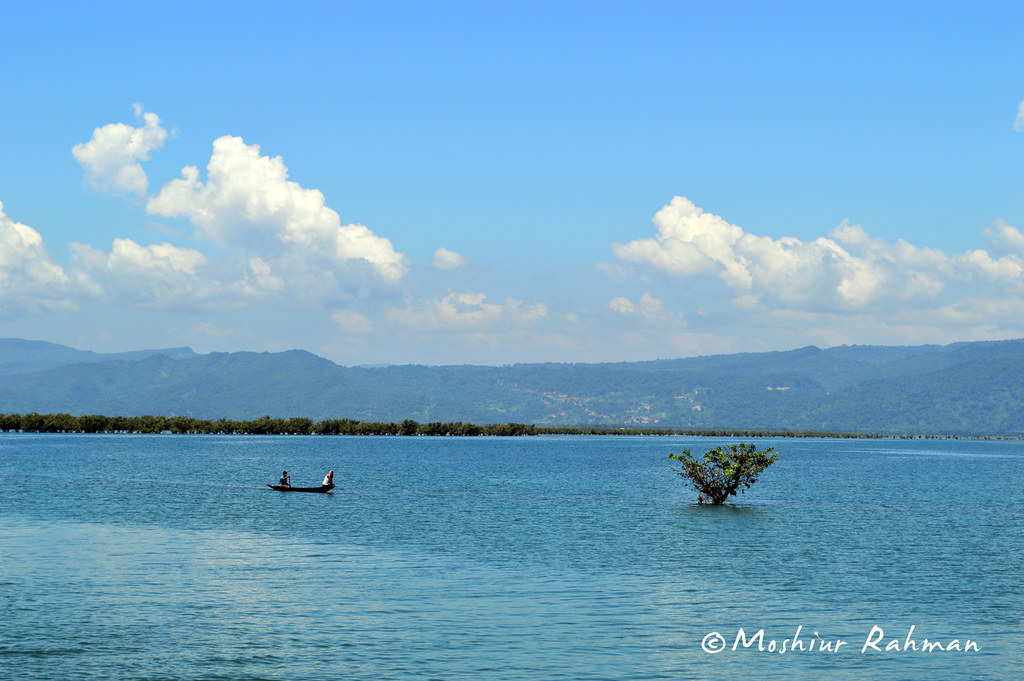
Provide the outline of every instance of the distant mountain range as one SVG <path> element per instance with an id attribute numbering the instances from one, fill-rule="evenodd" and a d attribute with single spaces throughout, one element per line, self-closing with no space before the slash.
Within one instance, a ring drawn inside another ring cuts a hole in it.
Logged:
<path id="1" fill-rule="evenodd" d="M 462 421 L 479 424 L 515 422 L 542 425 L 578 425 L 913 434 L 1010 436 L 1024 433 L 1024 340 L 904 347 L 848 346 L 625 363 L 579 364 L 540 363 L 505 366 L 419 366 L 345 367 L 306 352 L 197 354 L 187 347 L 105 355 L 37 341 L 0 338 L 0 413 L 53 413 L 121 415 L 183 415 L 206 419 L 304 416 L 316 420 L 347 418 L 365 421 Z"/>
<path id="2" fill-rule="evenodd" d="M 146 350 L 109 354 L 104 354 L 80 350 L 65 346 L 48 342 L 17 339 L 0 339 L 0 377 L 13 374 L 20 374 L 79 363 L 97 363 L 118 360 L 134 361 L 157 355 L 162 355 L 172 359 L 184 359 L 198 356 L 189 348 L 180 348 L 153 350 Z"/>

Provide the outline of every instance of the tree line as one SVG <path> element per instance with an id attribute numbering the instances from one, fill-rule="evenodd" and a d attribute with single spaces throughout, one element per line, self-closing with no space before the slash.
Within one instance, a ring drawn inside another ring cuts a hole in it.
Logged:
<path id="1" fill-rule="evenodd" d="M 459 421 L 422 423 L 409 419 L 398 422 L 361 421 L 350 419 L 330 419 L 316 422 L 309 418 L 295 417 L 285 419 L 266 416 L 253 420 L 199 419 L 183 416 L 108 416 L 93 414 L 76 416 L 67 413 L 43 414 L 33 412 L 25 414 L 0 414 L 0 432 L 62 433 L 152 433 L 250 435 L 377 435 L 400 436 L 523 436 L 546 435 L 617 435 L 725 437 L 759 438 L 770 437 L 799 438 L 881 438 L 896 437 L 902 439 L 958 437 L 935 435 L 899 435 L 866 433 L 748 429 L 680 428 L 581 426 L 541 426 L 518 423 L 478 425 Z M 1006 437 L 993 437 L 984 439 L 1017 439 Z"/>
<path id="2" fill-rule="evenodd" d="M 179 416 L 108 416 L 93 414 L 77 416 L 65 413 L 43 414 L 33 412 L 26 414 L 0 414 L 0 431 L 9 432 L 56 433 L 144 433 L 279 435 L 365 435 L 428 436 L 517 436 L 537 434 L 537 428 L 531 425 L 515 423 L 480 425 L 458 422 L 439 422 L 419 423 L 410 419 L 399 422 L 366 422 L 349 419 L 332 419 L 316 422 L 308 418 L 296 417 L 285 419 L 266 416 L 252 420 L 210 420 Z"/>
<path id="3" fill-rule="evenodd" d="M 886 434 L 799 430 L 740 429 L 706 428 L 618 427 L 597 426 L 537 426 L 537 435 L 628 435 L 659 436 L 674 435 L 704 437 L 732 437 L 755 438 L 773 437 L 788 438 L 866 439 L 882 439 L 896 436 Z M 908 438 L 923 437 L 927 436 L 900 436 Z"/>

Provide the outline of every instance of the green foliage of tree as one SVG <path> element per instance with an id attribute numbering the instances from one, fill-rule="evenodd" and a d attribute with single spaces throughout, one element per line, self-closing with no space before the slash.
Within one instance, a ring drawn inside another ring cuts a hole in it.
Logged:
<path id="1" fill-rule="evenodd" d="M 755 443 L 717 447 L 707 451 L 702 459 L 695 458 L 688 449 L 679 454 L 670 454 L 669 458 L 680 463 L 680 469 L 671 469 L 676 473 L 693 484 L 699 495 L 699 503 L 704 504 L 720 505 L 737 492 L 750 487 L 764 470 L 776 461 L 778 453 L 771 447 L 758 452 Z"/>

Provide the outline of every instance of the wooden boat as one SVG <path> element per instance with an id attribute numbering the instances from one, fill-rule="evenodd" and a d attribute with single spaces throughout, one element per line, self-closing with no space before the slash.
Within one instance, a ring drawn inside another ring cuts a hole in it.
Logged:
<path id="1" fill-rule="evenodd" d="M 279 485 L 269 484 L 267 486 L 273 489 L 284 492 L 302 492 L 325 493 L 333 489 L 336 486 L 332 484 L 327 485 L 323 485 L 316 487 L 288 487 Z"/>

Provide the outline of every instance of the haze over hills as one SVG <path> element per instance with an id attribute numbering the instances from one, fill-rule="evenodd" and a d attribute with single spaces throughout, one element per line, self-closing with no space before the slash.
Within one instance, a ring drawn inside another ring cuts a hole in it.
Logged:
<path id="1" fill-rule="evenodd" d="M 181 359 L 197 356 L 189 347 L 152 350 L 142 350 L 118 353 L 104 354 L 80 350 L 66 346 L 48 342 L 18 339 L 0 339 L 0 376 L 24 373 L 78 363 L 96 363 L 117 360 L 137 360 L 156 355 L 162 355 L 174 359 Z"/>
<path id="2" fill-rule="evenodd" d="M 463 421 L 481 424 L 515 422 L 543 425 L 596 425 L 613 427 L 720 428 L 903 434 L 1020 435 L 1024 429 L 1024 340 L 905 347 L 848 346 L 638 362 L 593 364 L 522 364 L 507 366 L 422 366 L 344 367 L 302 350 L 274 353 L 245 352 L 196 354 L 189 347 L 103 355 L 47 343 L 6 338 L 0 341 L 0 413 L 53 413 L 123 415 L 183 415 L 206 419 L 305 416 L 316 420 L 348 418 L 364 421 Z"/>

